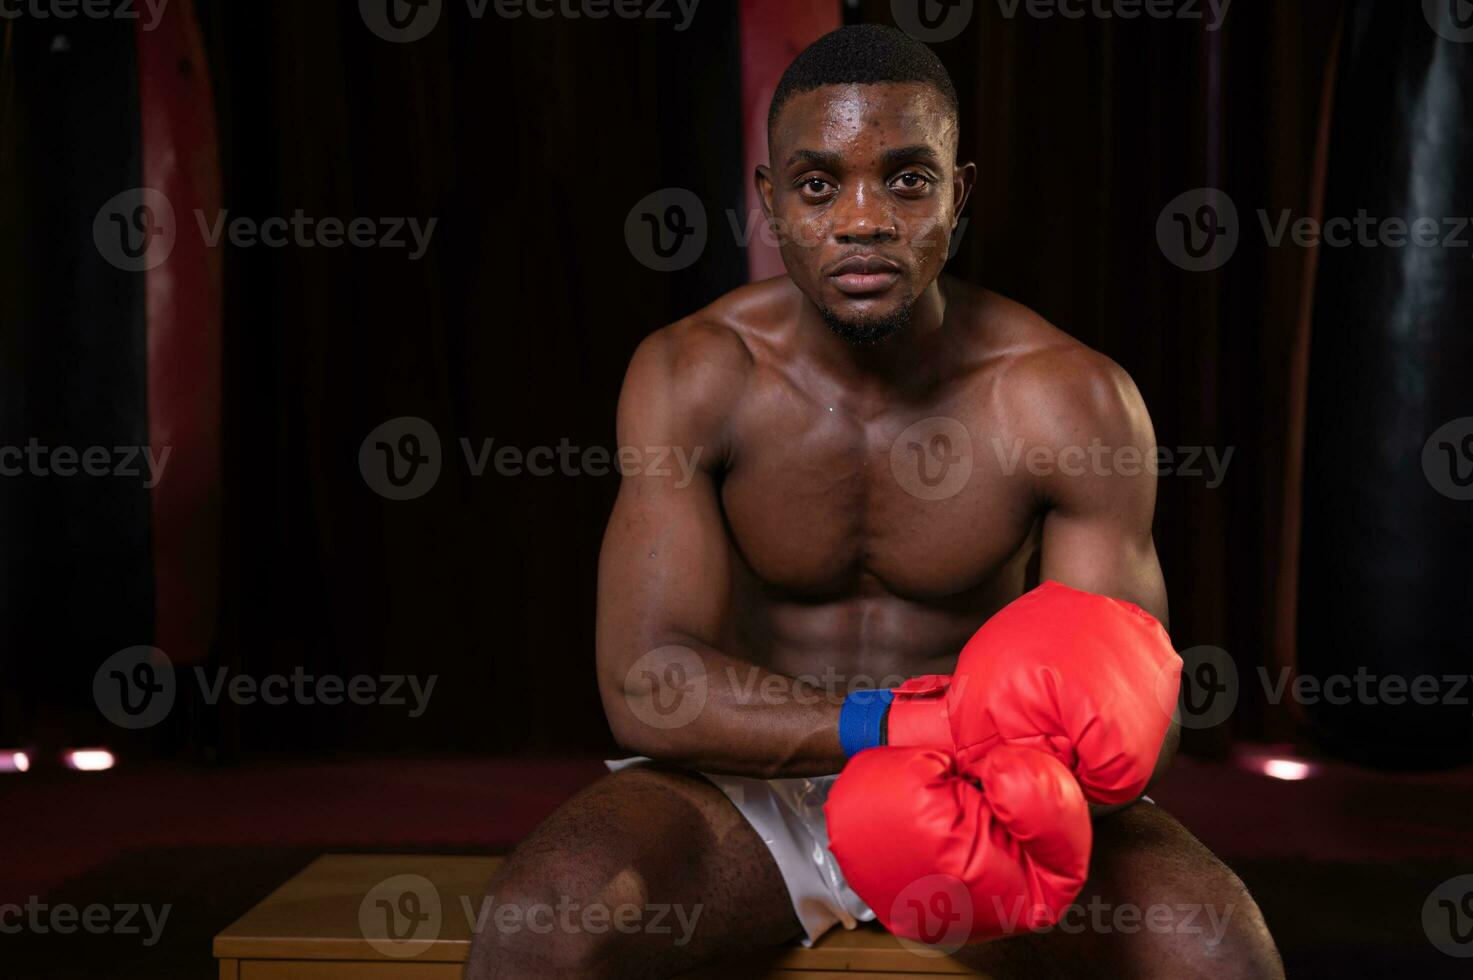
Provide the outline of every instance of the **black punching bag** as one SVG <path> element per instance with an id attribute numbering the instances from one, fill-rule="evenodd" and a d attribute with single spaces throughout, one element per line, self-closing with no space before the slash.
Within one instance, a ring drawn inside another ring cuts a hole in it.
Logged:
<path id="1" fill-rule="evenodd" d="M 1348 14 L 1335 95 L 1324 209 L 1326 244 L 1321 245 L 1310 356 L 1298 638 L 1302 704 L 1315 736 L 1334 751 L 1356 761 L 1402 770 L 1450 765 L 1473 760 L 1473 529 L 1473 229 L 1473 19 L 1459 18 L 1468 5 L 1439 0 L 1403 3 L 1356 0 Z"/>

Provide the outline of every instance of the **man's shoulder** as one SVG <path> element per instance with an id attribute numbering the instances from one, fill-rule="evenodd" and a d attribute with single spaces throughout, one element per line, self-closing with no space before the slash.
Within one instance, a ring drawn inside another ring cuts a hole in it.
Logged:
<path id="1" fill-rule="evenodd" d="M 1053 442 L 1098 438 L 1134 441 L 1151 427 L 1141 395 L 1129 374 L 1111 358 L 1076 339 L 1021 303 L 980 289 L 972 300 L 982 335 L 987 336 L 993 378 L 992 393 L 1007 416 L 1021 423 L 1042 441 Z"/>
<path id="2" fill-rule="evenodd" d="M 625 394 L 663 404 L 668 411 L 704 415 L 709 425 L 730 414 L 742 396 L 764 350 L 769 347 L 775 329 L 791 320 L 792 294 L 797 290 L 785 277 L 738 287 L 692 314 L 652 332 L 637 346 L 625 378 Z"/>
<path id="3" fill-rule="evenodd" d="M 792 319 L 794 286 L 785 276 L 738 287 L 686 317 L 655 330 L 643 340 L 634 354 L 631 369 L 688 390 L 691 394 L 709 397 L 741 387 L 756 365 L 760 351 L 771 340 L 770 335 Z"/>

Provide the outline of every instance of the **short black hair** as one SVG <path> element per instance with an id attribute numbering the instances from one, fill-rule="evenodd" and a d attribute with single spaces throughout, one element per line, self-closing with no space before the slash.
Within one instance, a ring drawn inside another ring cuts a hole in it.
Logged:
<path id="1" fill-rule="evenodd" d="M 877 24 L 863 24 L 844 27 L 824 35 L 800 52 L 781 77 L 773 95 L 768 118 L 769 135 L 781 110 L 793 95 L 828 85 L 893 83 L 923 83 L 939 91 L 953 118 L 959 116 L 959 103 L 954 85 L 946 69 L 929 47 L 899 29 Z"/>

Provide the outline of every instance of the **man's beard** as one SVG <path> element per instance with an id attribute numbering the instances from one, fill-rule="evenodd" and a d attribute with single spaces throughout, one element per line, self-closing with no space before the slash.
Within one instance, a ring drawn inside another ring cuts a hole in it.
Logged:
<path id="1" fill-rule="evenodd" d="M 827 307 L 819 307 L 824 321 L 832 332 L 853 346 L 875 346 L 908 328 L 915 302 L 913 298 L 907 300 L 891 313 L 880 317 L 857 320 L 844 319 Z"/>

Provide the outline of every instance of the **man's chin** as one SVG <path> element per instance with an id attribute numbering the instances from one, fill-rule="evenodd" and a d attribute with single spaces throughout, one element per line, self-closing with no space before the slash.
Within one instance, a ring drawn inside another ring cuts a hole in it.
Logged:
<path id="1" fill-rule="evenodd" d="M 905 330 L 910 322 L 914 300 L 908 300 L 892 310 L 883 312 L 857 314 L 828 307 L 819 307 L 824 321 L 834 334 L 853 346 L 872 346 L 880 344 Z"/>

